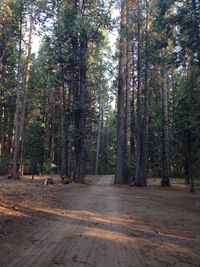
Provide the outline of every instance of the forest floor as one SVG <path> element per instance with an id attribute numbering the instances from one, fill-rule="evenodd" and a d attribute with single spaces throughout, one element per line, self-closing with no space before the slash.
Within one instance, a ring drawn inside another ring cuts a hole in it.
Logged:
<path id="1" fill-rule="evenodd" d="M 82 267 L 104 267 L 181 266 L 200 266 L 200 193 L 191 194 L 186 186 L 175 179 L 171 189 L 161 189 L 158 185 L 158 180 L 150 180 L 148 189 L 113 185 L 113 176 L 102 176 L 100 177 L 88 177 L 86 185 L 73 184 L 67 185 L 60 185 L 58 177 L 54 177 L 56 183 L 51 186 L 44 186 L 44 178 L 38 178 L 33 181 L 28 176 L 17 182 L 0 178 L 0 267 L 9 267 L 13 266 L 22 267 L 47 267 L 51 266 Z"/>

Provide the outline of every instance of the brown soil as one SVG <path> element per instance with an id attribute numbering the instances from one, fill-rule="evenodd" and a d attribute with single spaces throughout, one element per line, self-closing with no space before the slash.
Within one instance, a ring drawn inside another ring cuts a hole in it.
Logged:
<path id="1" fill-rule="evenodd" d="M 0 267 L 9 267 L 13 266 L 22 267 L 44 267 L 55 266 L 78 267 L 107 267 L 162 266 L 200 266 L 200 197 L 199 193 L 191 194 L 183 184 L 178 186 L 174 185 L 171 189 L 160 189 L 156 180 L 151 180 L 148 189 L 113 185 L 113 176 L 103 176 L 101 177 L 89 177 L 87 185 L 72 184 L 68 185 L 61 185 L 58 181 L 58 177 L 53 177 L 56 182 L 53 186 L 43 186 L 44 178 L 32 181 L 29 176 L 18 182 L 2 179 L 0 181 Z"/>

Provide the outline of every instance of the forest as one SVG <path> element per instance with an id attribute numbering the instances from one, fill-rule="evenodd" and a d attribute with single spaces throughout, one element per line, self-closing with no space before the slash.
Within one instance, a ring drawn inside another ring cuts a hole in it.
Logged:
<path id="1" fill-rule="evenodd" d="M 130 183 L 130 179 L 138 186 L 145 186 L 149 177 L 162 177 L 161 186 L 170 186 L 171 177 L 185 178 L 191 185 L 191 191 L 194 191 L 194 180 L 199 177 L 200 104 L 200 80 L 199 76 L 200 58 L 200 2 L 195 0 L 187 1 L 158 0 L 112 1 L 95 0 L 85 1 L 39 0 L 35 1 L 21 0 L 2 0 L 1 4 L 0 39 L 0 175 L 8 174 L 17 180 L 25 172 L 36 174 L 49 172 L 52 164 L 57 166 L 62 179 L 70 176 L 77 182 L 83 182 L 86 174 L 116 174 L 115 183 Z M 119 32 L 114 53 L 110 43 L 110 37 L 117 27 Z M 40 46 L 38 51 L 34 53 L 33 40 L 40 35 Z M 120 13 L 120 19 L 112 15 L 117 9 Z"/>
<path id="2" fill-rule="evenodd" d="M 200 0 L 0 0 L 0 266 L 33 267 L 111 267 L 131 267 L 200 266 L 199 248 L 200 244 L 200 50 Z"/>

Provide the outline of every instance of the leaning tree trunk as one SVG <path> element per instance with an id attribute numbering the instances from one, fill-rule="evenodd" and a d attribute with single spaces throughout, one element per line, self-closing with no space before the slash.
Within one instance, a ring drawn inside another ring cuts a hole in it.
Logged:
<path id="1" fill-rule="evenodd" d="M 124 33 L 126 26 L 126 17 L 127 10 L 126 1 L 122 0 L 121 5 L 121 31 L 120 42 L 119 69 L 119 74 L 118 95 L 118 106 L 117 127 L 117 157 L 116 168 L 115 183 L 119 184 L 123 184 L 125 180 L 124 179 L 124 145 L 125 147 L 124 141 L 125 139 L 124 124 L 125 102 L 124 104 L 125 99 L 126 81 L 126 38 L 124 34 Z"/>
<path id="2" fill-rule="evenodd" d="M 167 187 L 170 186 L 169 164 L 169 132 L 168 105 L 168 95 L 167 80 L 168 79 L 163 77 L 162 92 L 162 101 L 163 119 L 163 131 L 162 150 L 162 154 L 163 168 L 162 175 L 161 186 Z M 161 75 L 167 75 L 166 72 L 166 70 L 163 70 L 163 74 Z"/>

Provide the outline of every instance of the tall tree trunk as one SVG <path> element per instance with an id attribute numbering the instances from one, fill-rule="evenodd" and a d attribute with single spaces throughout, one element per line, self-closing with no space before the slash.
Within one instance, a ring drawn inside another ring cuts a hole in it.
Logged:
<path id="1" fill-rule="evenodd" d="M 61 87 L 60 85 L 60 92 L 61 110 L 61 179 L 64 180 L 67 175 L 68 177 L 68 153 L 67 138 L 67 134 L 66 115 L 66 107 L 65 90 L 64 83 Z"/>
<path id="2" fill-rule="evenodd" d="M 127 1 L 123 0 L 121 2 L 121 28 L 119 49 L 120 53 L 119 58 L 119 74 L 118 95 L 118 106 L 117 127 L 117 157 L 116 168 L 115 183 L 119 184 L 123 184 L 125 180 L 124 177 L 124 152 L 125 146 L 124 142 L 125 138 L 124 125 L 125 105 L 124 101 L 125 101 L 126 79 L 126 40 L 125 31 L 126 27 L 127 9 L 126 2 Z"/>
<path id="3" fill-rule="evenodd" d="M 21 82 L 22 76 L 21 78 L 22 70 L 21 62 L 22 52 L 22 35 L 23 19 L 23 15 L 22 13 L 23 5 L 21 1 L 21 12 L 19 28 L 19 44 L 18 57 L 17 76 L 17 83 L 16 90 L 17 88 L 16 103 L 16 107 L 14 123 L 14 133 L 13 152 L 13 168 L 12 175 L 13 179 L 19 179 L 19 167 L 20 149 L 20 125 L 21 111 L 20 113 L 21 105 L 20 97 L 21 87 Z"/>
<path id="4" fill-rule="evenodd" d="M 74 181 L 76 178 L 76 181 L 78 177 L 75 178 L 75 175 L 77 175 L 76 170 L 75 172 L 78 158 L 77 160 L 78 154 L 77 156 L 78 150 L 78 138 L 80 133 L 78 133 L 79 123 L 79 98 L 79 73 L 78 64 L 79 66 L 78 59 L 78 52 L 77 54 L 78 48 L 78 40 L 77 36 L 73 36 L 72 40 L 73 54 L 73 81 L 72 85 L 73 101 L 73 129 L 75 138 L 74 139 L 74 145 L 71 149 L 71 153 L 69 153 L 73 156 L 72 158 L 74 159 L 73 173 L 73 177 Z M 77 1 L 75 1 L 75 7 L 77 10 Z"/>
<path id="5" fill-rule="evenodd" d="M 141 71 L 141 50 L 140 46 L 141 46 L 140 42 L 141 38 L 141 29 L 140 22 L 138 22 L 138 109 L 137 126 L 138 124 L 137 132 L 138 130 L 137 151 L 136 171 L 135 184 L 138 186 L 147 186 L 147 173 L 148 167 L 147 169 L 148 149 L 148 126 L 149 122 L 148 111 L 148 93 L 149 79 L 148 75 L 149 61 L 148 49 L 149 43 L 149 6 L 147 0 L 145 2 L 146 8 L 145 35 L 145 46 L 144 50 L 145 56 L 144 83 L 144 88 L 142 92 Z M 141 11 L 140 10 L 140 5 L 138 1 L 138 18 L 140 18 Z"/>
<path id="6" fill-rule="evenodd" d="M 31 57 L 32 45 L 33 20 L 33 8 L 31 4 L 30 4 L 29 8 L 30 14 L 29 34 L 28 47 L 28 51 L 26 64 L 25 81 L 23 95 L 23 100 L 22 109 L 21 110 L 20 96 L 20 84 L 18 84 L 17 92 L 16 109 L 15 135 L 14 140 L 14 148 L 13 167 L 13 178 L 15 179 L 19 179 L 19 170 L 20 152 L 22 156 L 23 150 L 24 133 L 25 127 L 25 120 L 27 108 L 28 94 L 29 85 L 30 77 Z M 22 41 L 20 40 L 19 48 L 18 73 L 19 77 L 21 74 L 21 62 L 20 64 L 22 50 L 21 43 Z M 22 39 L 22 27 L 23 19 L 21 14 L 20 27 L 20 39 Z"/>
<path id="7" fill-rule="evenodd" d="M 84 183 L 85 173 L 85 139 L 86 117 L 86 85 L 87 63 L 87 34 L 86 29 L 82 28 L 80 31 L 79 46 L 80 44 L 79 57 L 79 83 L 76 89 L 77 91 L 75 100 L 77 104 L 78 108 L 76 108 L 75 115 L 75 129 L 77 133 L 75 144 L 75 162 L 74 181 L 80 183 Z M 79 7 L 78 14 L 80 19 L 83 20 L 84 18 L 84 12 L 87 5 L 87 1 L 83 1 L 79 0 Z"/>
<path id="8" fill-rule="evenodd" d="M 52 162 L 51 160 L 52 142 L 52 121 L 54 114 L 53 114 L 55 106 L 56 105 L 52 104 L 52 95 L 48 93 L 51 91 L 50 76 L 51 75 L 50 71 L 47 71 L 46 74 L 46 87 L 44 91 L 44 93 L 43 100 L 44 98 L 43 107 L 43 121 L 45 126 L 44 129 L 44 134 L 45 138 L 44 143 L 44 164 L 46 164 Z"/>
<path id="9" fill-rule="evenodd" d="M 133 161 L 135 160 L 136 156 L 136 118 L 136 103 L 135 105 L 136 99 L 136 81 L 135 66 L 135 44 L 133 44 L 132 49 L 132 63 L 133 67 L 132 72 L 132 87 L 131 104 L 131 157 Z M 135 164 L 134 164 L 131 171 L 131 175 L 133 180 L 135 180 Z"/>
<path id="10" fill-rule="evenodd" d="M 163 120 L 163 135 L 162 148 L 163 146 L 162 152 L 163 168 L 161 185 L 167 187 L 165 186 L 170 186 L 170 182 L 169 165 L 169 128 L 168 101 L 168 97 L 167 78 L 167 74 L 165 68 L 162 75 L 165 77 L 163 77 L 162 92 L 162 100 Z"/>
<path id="11" fill-rule="evenodd" d="M 125 142 L 124 155 L 125 160 L 124 171 L 124 180 L 127 185 L 130 181 L 131 167 L 131 118 L 131 42 L 130 38 L 128 34 L 126 42 L 126 81 L 125 102 L 125 139 L 124 144 Z M 127 4 L 126 21 L 128 33 L 132 31 L 131 30 L 131 26 L 129 15 L 130 6 L 131 5 Z"/>
<path id="12" fill-rule="evenodd" d="M 87 38 L 85 30 L 82 30 L 81 36 L 80 39 L 80 86 L 79 84 L 80 90 L 79 106 L 77 119 L 77 123 L 76 123 L 79 136 L 77 141 L 75 145 L 76 160 L 75 171 L 75 182 L 79 182 L 82 183 L 84 182 L 85 172 L 85 149 L 84 145 L 86 120 L 86 104 L 85 100 L 86 94 L 86 73 L 87 65 L 86 61 L 87 43 Z"/>
<path id="13" fill-rule="evenodd" d="M 129 182 L 130 172 L 130 164 L 131 164 L 130 160 L 131 150 L 130 152 L 131 146 L 131 99 L 130 80 L 130 69 L 128 68 L 127 70 L 126 85 L 125 106 L 125 147 L 124 153 L 125 157 L 125 169 L 124 171 L 125 183 L 127 183 Z"/>
<path id="14" fill-rule="evenodd" d="M 143 177 L 142 163 L 143 157 L 143 145 L 144 147 L 143 138 L 143 134 L 142 111 L 143 113 L 142 104 L 142 92 L 141 71 L 141 24 L 140 20 L 141 14 L 141 7 L 140 0 L 138 0 L 138 12 L 137 17 L 138 15 L 137 35 L 138 48 L 137 49 L 137 135 L 136 142 L 137 140 L 136 147 L 137 151 L 136 156 L 136 165 L 135 184 L 138 186 L 145 186 L 146 182 L 145 177 Z"/>
<path id="15" fill-rule="evenodd" d="M 5 117 L 4 110 L 4 70 L 3 72 L 4 68 L 3 60 L 4 56 L 4 25 L 3 23 L 1 24 L 0 22 L 0 164 L 3 156 L 4 138 L 4 115 Z"/>
<path id="16" fill-rule="evenodd" d="M 21 155 L 23 155 L 24 137 L 25 126 L 26 120 L 27 109 L 28 97 L 29 86 L 30 76 L 31 61 L 32 43 L 33 25 L 33 9 L 32 4 L 30 4 L 29 9 L 30 14 L 29 27 L 29 33 L 28 48 L 28 52 L 26 62 L 25 82 L 24 89 L 24 96 L 22 109 L 21 118 L 20 129 L 21 151 Z M 23 156 L 21 156 L 21 157 L 23 161 Z M 22 160 L 21 163 L 22 165 Z"/>
<path id="17" fill-rule="evenodd" d="M 149 102 L 148 96 L 149 78 L 148 72 L 149 64 L 149 55 L 148 51 L 149 47 L 149 7 L 148 2 L 147 0 L 145 1 L 146 5 L 146 22 L 145 31 L 146 29 L 145 38 L 145 66 L 144 85 L 144 113 L 142 125 L 142 136 L 143 134 L 142 142 L 142 146 L 141 165 L 141 172 L 140 176 L 141 184 L 146 186 L 147 184 L 148 166 L 148 140 L 149 120 L 148 106 Z"/>

